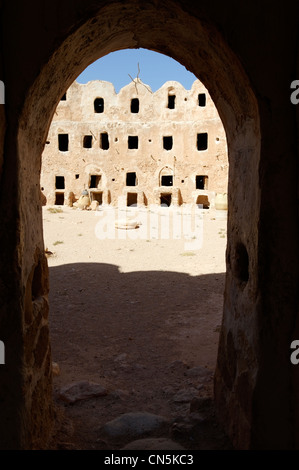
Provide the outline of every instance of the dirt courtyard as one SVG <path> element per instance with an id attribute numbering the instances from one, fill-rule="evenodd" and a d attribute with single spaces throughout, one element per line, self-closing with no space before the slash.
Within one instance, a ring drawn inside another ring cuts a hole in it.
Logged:
<path id="1" fill-rule="evenodd" d="M 214 369 L 216 361 L 219 331 L 221 323 L 225 275 L 226 213 L 212 209 L 202 211 L 202 248 L 197 247 L 195 236 L 185 239 L 163 238 L 155 231 L 147 238 L 141 236 L 140 226 L 132 230 L 116 229 L 114 240 L 100 235 L 104 212 L 85 211 L 65 206 L 44 206 L 43 211 L 44 237 L 50 276 L 50 326 L 52 359 L 59 367 L 59 373 L 54 375 L 53 380 L 57 425 L 51 449 L 122 449 L 127 445 L 134 449 L 165 445 L 172 445 L 188 449 L 229 449 L 229 443 L 214 418 L 212 402 Z M 104 426 L 109 422 L 127 413 L 140 413 L 145 421 L 149 414 L 162 417 L 167 426 L 141 431 L 132 433 L 125 431 L 116 438 Z M 81 395 L 65 389 L 79 382 Z M 162 220 L 167 214 L 165 210 L 156 214 L 155 222 Z M 137 208 L 129 216 L 138 219 Z"/>

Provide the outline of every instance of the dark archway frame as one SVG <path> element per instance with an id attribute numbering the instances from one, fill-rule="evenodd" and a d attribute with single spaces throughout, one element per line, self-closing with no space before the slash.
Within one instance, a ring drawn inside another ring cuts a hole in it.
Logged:
<path id="1" fill-rule="evenodd" d="M 53 417 L 51 398 L 50 346 L 47 321 L 48 309 L 48 272 L 44 255 L 41 206 L 39 202 L 41 156 L 53 114 L 59 100 L 76 77 L 93 61 L 111 52 L 121 49 L 142 47 L 166 54 L 178 61 L 197 76 L 208 89 L 221 117 L 226 132 L 229 157 L 229 200 L 227 268 L 223 322 L 221 331 L 217 366 L 215 374 L 215 401 L 219 416 L 237 448 L 247 448 L 262 444 L 262 436 L 269 413 L 265 412 L 261 422 L 258 412 L 267 403 L 267 391 L 258 386 L 263 370 L 260 359 L 264 341 L 257 329 L 260 307 L 258 284 L 259 274 L 259 245 L 260 191 L 259 176 L 261 137 L 258 106 L 250 83 L 239 61 L 214 26 L 189 15 L 172 1 L 163 2 L 163 6 L 148 3 L 140 4 L 132 0 L 124 3 L 113 3 L 92 11 L 82 19 L 81 24 L 74 24 L 65 37 L 57 39 L 51 55 L 46 60 L 28 93 L 22 110 L 17 132 L 18 178 L 18 230 L 21 235 L 17 251 L 21 267 L 19 291 L 24 293 L 16 336 L 20 338 L 16 364 L 19 388 L 4 411 L 6 420 L 13 414 L 11 433 L 19 429 L 16 446 L 22 448 L 39 448 L 46 445 Z M 7 337 L 8 352 L 13 348 L 13 337 Z M 3 439 L 12 442 L 9 432 Z"/>

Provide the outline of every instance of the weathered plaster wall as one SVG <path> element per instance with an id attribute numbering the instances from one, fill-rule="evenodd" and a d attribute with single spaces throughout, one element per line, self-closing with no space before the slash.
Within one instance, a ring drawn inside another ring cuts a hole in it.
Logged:
<path id="1" fill-rule="evenodd" d="M 149 87 L 141 82 L 136 85 L 132 82 L 123 88 L 116 94 L 113 85 L 107 82 L 96 81 L 81 85 L 76 82 L 68 89 L 65 100 L 60 101 L 55 112 L 42 157 L 41 187 L 48 204 L 55 204 L 57 191 L 64 194 L 66 205 L 74 199 L 68 195 L 73 192 L 76 200 L 80 197 L 82 190 L 91 188 L 90 175 L 98 175 L 102 178 L 97 188 L 103 193 L 102 202 L 109 202 L 116 206 L 128 192 L 142 192 L 141 202 L 147 205 L 159 203 L 159 193 L 171 190 L 168 186 L 162 187 L 161 174 L 173 175 L 173 189 L 179 192 L 182 203 L 196 203 L 198 195 L 207 195 L 212 204 L 216 193 L 227 193 L 228 169 L 227 149 L 225 133 L 217 111 L 206 88 L 197 79 L 190 90 L 185 90 L 183 86 L 176 82 L 167 82 L 154 94 Z M 68 151 L 59 150 L 58 134 L 68 134 Z M 197 149 L 197 135 L 207 133 L 207 148 Z M 127 172 L 136 172 L 137 186 L 126 186 L 126 176 Z M 98 98 L 104 99 L 104 112 L 94 113 L 94 100 Z M 132 149 L 128 148 L 128 136 L 138 137 L 138 147 Z M 208 177 L 203 188 L 196 188 L 196 175 Z M 139 99 L 139 113 L 131 113 L 131 99 Z M 172 137 L 172 149 L 164 149 L 163 137 Z M 64 177 L 65 188 L 56 188 L 56 176 Z M 91 148 L 83 148 L 84 136 L 91 136 Z M 101 133 L 106 133 L 109 144 L 102 149 Z M 198 106 L 198 94 L 204 95 L 206 102 L 204 106 Z M 168 95 L 175 98 L 174 109 L 168 108 Z"/>

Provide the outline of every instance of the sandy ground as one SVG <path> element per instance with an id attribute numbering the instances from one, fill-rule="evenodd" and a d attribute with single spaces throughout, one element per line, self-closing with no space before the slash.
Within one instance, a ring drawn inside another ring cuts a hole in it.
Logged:
<path id="1" fill-rule="evenodd" d="M 173 208 L 162 208 L 152 212 L 141 213 L 136 207 L 129 213 L 83 211 L 65 206 L 44 207 L 43 212 L 45 246 L 49 252 L 48 261 L 50 276 L 50 322 L 52 358 L 59 366 L 60 374 L 54 377 L 54 397 L 57 409 L 57 433 L 52 445 L 59 449 L 121 449 L 127 439 L 112 444 L 99 430 L 105 423 L 127 412 L 148 412 L 161 415 L 170 421 L 168 436 L 188 449 L 215 448 L 227 448 L 228 444 L 220 432 L 210 407 L 209 423 L 212 433 L 205 432 L 205 439 L 198 423 L 203 421 L 194 410 L 202 405 L 201 397 L 212 398 L 213 376 L 216 361 L 219 331 L 221 323 L 225 272 L 226 213 L 210 209 L 201 211 L 201 216 L 196 215 L 197 231 L 192 226 L 175 240 L 172 228 Z M 105 396 L 79 400 L 72 404 L 62 402 L 60 395 L 62 388 L 81 381 L 100 384 L 107 392 Z M 117 220 L 128 218 L 143 222 L 137 229 L 114 229 L 114 216 Z M 188 220 L 181 218 L 185 227 Z"/>

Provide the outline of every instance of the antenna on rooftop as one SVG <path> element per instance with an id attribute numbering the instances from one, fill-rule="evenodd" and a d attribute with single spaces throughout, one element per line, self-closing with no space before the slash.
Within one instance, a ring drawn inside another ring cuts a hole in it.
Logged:
<path id="1" fill-rule="evenodd" d="M 139 76 L 140 72 L 140 70 L 139 61 L 137 65 L 138 66 L 138 70 L 137 77 L 134 79 L 132 78 L 130 74 L 128 74 L 132 81 L 135 85 L 136 92 L 138 95 L 138 90 L 137 85 L 140 84 L 144 86 L 151 94 L 152 92 L 152 90 L 140 80 Z"/>

